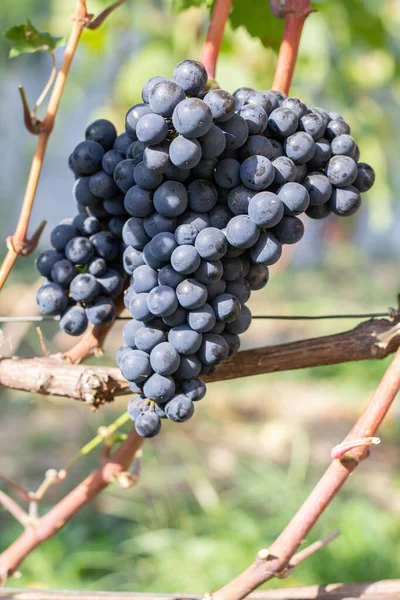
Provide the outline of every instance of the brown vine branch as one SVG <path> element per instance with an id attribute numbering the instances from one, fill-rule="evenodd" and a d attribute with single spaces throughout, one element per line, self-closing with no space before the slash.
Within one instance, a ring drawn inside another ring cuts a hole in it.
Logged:
<path id="1" fill-rule="evenodd" d="M 258 557 L 252 565 L 231 582 L 213 594 L 213 600 L 240 600 L 262 584 L 277 576 L 290 564 L 291 559 L 321 515 L 335 497 L 358 464 L 368 456 L 368 447 L 357 447 L 346 454 L 339 460 L 334 460 L 301 507 L 283 531 L 268 549 L 268 556 L 263 560 Z M 400 388 L 400 349 L 398 349 L 392 361 L 365 410 L 347 436 L 345 441 L 371 436 L 374 436 L 392 404 Z"/>
<path id="2" fill-rule="evenodd" d="M 214 374 L 204 379 L 208 382 L 219 381 L 260 374 L 371 359 L 381 359 L 395 352 L 400 345 L 400 325 L 384 319 L 374 319 L 362 323 L 353 329 L 339 334 L 314 338 L 239 352 L 236 356 L 225 361 Z M 96 406 L 113 401 L 114 397 L 131 393 L 118 368 L 70 364 L 59 355 L 46 358 L 23 358 L 17 357 L 0 359 L 0 384 L 5 387 L 46 395 L 68 397 L 85 402 L 91 406 Z M 79 347 L 90 348 L 95 344 L 83 343 Z"/>
<path id="3" fill-rule="evenodd" d="M 100 27 L 106 18 L 115 10 L 120 6 L 124 4 L 128 0 L 118 0 L 108 7 L 87 25 L 88 29 L 94 30 Z"/>
<path id="4" fill-rule="evenodd" d="M 36 118 L 36 114 L 38 109 L 46 97 L 52 86 L 57 72 L 56 57 L 54 52 L 55 51 L 51 52 L 52 63 L 52 67 L 49 78 L 46 84 L 36 102 L 31 114 L 31 118 Z"/>
<path id="5" fill-rule="evenodd" d="M 12 498 L 2 491 L 0 489 L 0 506 L 3 506 L 5 510 L 7 510 L 21 525 L 26 526 L 28 519 L 28 515 Z"/>
<path id="6" fill-rule="evenodd" d="M 200 61 L 204 66 L 210 79 L 215 79 L 216 69 L 217 62 L 224 34 L 225 27 L 230 11 L 232 0 L 215 0 L 214 7 L 212 13 L 206 40 L 202 50 Z"/>
<path id="7" fill-rule="evenodd" d="M 127 470 L 144 440 L 132 429 L 127 438 L 105 463 L 86 478 L 47 513 L 36 521 L 34 525 L 28 525 L 19 538 L 0 555 L 0 586 L 8 576 L 12 575 L 24 559 L 39 545 L 56 534 L 68 521 L 111 483 Z"/>
<path id="8" fill-rule="evenodd" d="M 311 0 L 284 0 L 280 0 L 279 4 L 280 8 L 280 13 L 285 20 L 284 35 L 280 48 L 272 89 L 288 94 L 290 89 L 297 58 L 300 41 L 303 28 L 305 21 L 311 10 Z M 272 4 L 272 10 L 277 14 L 274 5 L 276 2 Z"/>

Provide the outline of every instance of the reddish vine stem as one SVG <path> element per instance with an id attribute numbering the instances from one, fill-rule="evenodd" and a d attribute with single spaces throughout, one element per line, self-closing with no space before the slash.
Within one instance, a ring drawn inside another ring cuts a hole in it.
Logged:
<path id="1" fill-rule="evenodd" d="M 216 70 L 216 66 L 223 38 L 225 27 L 230 11 L 232 0 L 215 0 L 215 2 L 206 39 L 201 55 L 200 62 L 205 66 L 209 79 L 215 79 Z"/>
<path id="2" fill-rule="evenodd" d="M 287 95 L 290 89 L 297 58 L 298 50 L 302 32 L 305 21 L 311 10 L 311 0 L 284 0 L 283 16 L 285 21 L 284 34 L 280 49 L 272 87 L 273 90 L 280 91 Z"/>
<path id="3" fill-rule="evenodd" d="M 368 456 L 369 450 L 366 446 L 355 448 L 347 453 L 340 459 L 333 460 L 327 470 L 301 507 L 283 531 L 268 549 L 268 556 L 264 560 L 259 555 L 252 565 L 231 582 L 213 594 L 213 600 L 240 600 L 261 585 L 273 578 L 281 575 L 289 565 L 290 560 L 324 511 L 335 497 L 358 464 Z M 400 388 L 400 349 L 399 349 L 363 413 L 344 440 L 349 442 L 353 439 L 374 436 L 393 402 Z"/>

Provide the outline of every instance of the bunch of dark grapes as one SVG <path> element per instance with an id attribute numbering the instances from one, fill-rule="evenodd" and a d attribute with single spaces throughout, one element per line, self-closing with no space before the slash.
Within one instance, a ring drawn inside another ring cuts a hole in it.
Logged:
<path id="1" fill-rule="evenodd" d="M 51 233 L 51 248 L 42 252 L 37 259 L 36 266 L 39 273 L 46 278 L 37 294 L 37 302 L 42 313 L 46 315 L 60 315 L 60 328 L 70 335 L 79 336 L 85 331 L 89 322 L 101 326 L 107 325 L 115 319 L 116 313 L 114 299 L 121 294 L 126 276 L 122 266 L 122 229 L 127 217 L 124 205 L 124 189 L 113 178 L 115 166 L 126 157 L 121 148 L 124 144 L 126 136 L 117 136 L 116 129 L 110 121 L 102 119 L 92 123 L 86 130 L 86 140 L 77 145 L 70 157 L 69 164 L 76 178 L 73 190 L 78 212 L 75 218 L 62 221 Z"/>
<path id="2" fill-rule="evenodd" d="M 204 92 L 208 77 L 204 67 L 196 61 L 185 60 L 176 67 L 172 79 L 153 77 L 144 86 L 142 92 L 143 103 L 133 106 L 126 115 L 126 133 L 119 136 L 126 155 L 108 174 L 125 194 L 124 207 L 129 216 L 123 227 L 122 238 L 126 246 L 123 257 L 125 271 L 132 279 L 125 293 L 125 304 L 133 318 L 124 327 L 124 345 L 118 351 L 117 362 L 132 391 L 139 395 L 130 400 L 128 410 L 140 435 L 150 438 L 159 432 L 163 417 L 181 423 L 193 415 L 195 402 L 204 398 L 206 387 L 201 377 L 211 374 L 221 362 L 238 351 L 240 344 L 239 336 L 250 327 L 251 313 L 246 305 L 252 290 L 262 289 L 268 281 L 268 268 L 280 259 L 283 244 L 295 244 L 305 233 L 301 213 L 317 219 L 330 215 L 349 216 L 357 211 L 361 203 L 361 193 L 371 188 L 375 177 L 371 166 L 359 162 L 359 150 L 346 121 L 338 114 L 307 106 L 297 98 L 287 98 L 281 93 L 240 88 L 233 95 L 219 88 Z"/>

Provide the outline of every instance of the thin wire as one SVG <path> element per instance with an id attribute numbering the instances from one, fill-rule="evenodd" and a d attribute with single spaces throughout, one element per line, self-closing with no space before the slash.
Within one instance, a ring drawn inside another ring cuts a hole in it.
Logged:
<path id="1" fill-rule="evenodd" d="M 388 312 L 350 314 L 322 315 L 253 315 L 252 319 L 281 320 L 307 320 L 340 319 L 358 319 L 384 317 L 393 316 Z M 60 316 L 0 316 L 0 323 L 5 323 L 12 322 L 16 323 L 31 322 L 60 321 Z M 132 316 L 117 316 L 116 320 L 130 320 Z"/>

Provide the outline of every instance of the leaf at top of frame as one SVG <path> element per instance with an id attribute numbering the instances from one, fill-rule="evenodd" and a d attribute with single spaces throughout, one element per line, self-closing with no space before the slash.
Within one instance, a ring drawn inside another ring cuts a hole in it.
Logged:
<path id="1" fill-rule="evenodd" d="M 63 43 L 63 38 L 53 36 L 47 32 L 41 32 L 37 30 L 31 22 L 27 20 L 26 24 L 17 25 L 10 28 L 4 33 L 4 36 L 13 43 L 9 56 L 14 57 L 24 53 L 43 52 L 52 52 Z"/>

